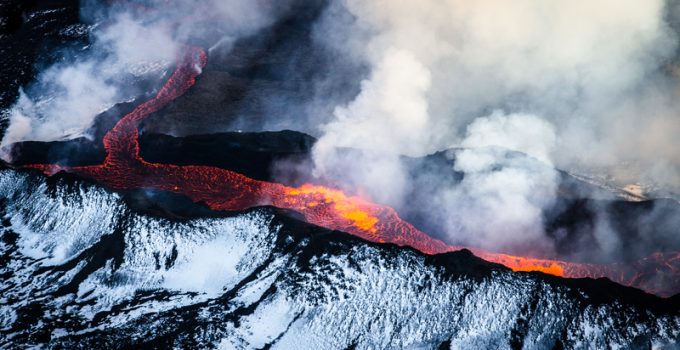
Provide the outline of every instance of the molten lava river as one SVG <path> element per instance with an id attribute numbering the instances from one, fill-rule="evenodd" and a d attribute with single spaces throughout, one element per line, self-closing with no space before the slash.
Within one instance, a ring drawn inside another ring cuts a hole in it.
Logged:
<path id="1" fill-rule="evenodd" d="M 295 188 L 273 183 L 255 180 L 229 170 L 206 166 L 184 166 L 150 163 L 139 156 L 138 129 L 140 122 L 152 113 L 159 110 L 191 88 L 207 61 L 206 53 L 200 48 L 188 47 L 173 74 L 154 97 L 138 106 L 131 112 L 123 117 L 105 136 L 103 140 L 107 155 L 102 165 L 66 167 L 58 165 L 39 164 L 27 166 L 38 169 L 50 176 L 62 170 L 92 179 L 113 189 L 127 189 L 148 188 L 173 192 L 187 196 L 196 202 L 204 203 L 214 210 L 244 210 L 252 207 L 266 205 L 290 209 L 300 212 L 308 222 L 324 227 L 349 233 L 373 242 L 386 243 L 412 247 L 424 253 L 433 254 L 459 250 L 465 247 L 449 245 L 422 232 L 400 218 L 392 208 L 375 204 L 354 196 L 348 196 L 338 190 L 310 184 Z M 515 271 L 537 271 L 568 278 L 595 277 L 606 277 L 619 283 L 662 295 L 670 295 L 679 291 L 678 269 L 680 254 L 657 253 L 632 264 L 587 264 L 499 254 L 468 247 L 476 255 L 486 260 L 504 265 Z"/>

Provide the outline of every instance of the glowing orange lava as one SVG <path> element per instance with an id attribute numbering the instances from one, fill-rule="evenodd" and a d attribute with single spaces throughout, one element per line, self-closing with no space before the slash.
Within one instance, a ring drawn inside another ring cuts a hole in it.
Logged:
<path id="1" fill-rule="evenodd" d="M 358 197 L 348 196 L 340 191 L 316 185 L 307 184 L 297 188 L 288 187 L 280 184 L 255 180 L 225 169 L 205 166 L 182 166 L 147 162 L 139 156 L 138 128 L 141 121 L 187 91 L 192 86 L 207 60 L 205 52 L 201 48 L 188 47 L 175 71 L 155 97 L 143 103 L 121 119 L 105 136 L 103 142 L 108 155 L 102 165 L 68 167 L 57 165 L 30 165 L 49 175 L 64 171 L 92 179 L 114 189 L 129 189 L 148 188 L 183 194 L 198 203 L 204 203 L 214 210 L 244 210 L 252 207 L 266 205 L 295 210 L 301 213 L 308 222 L 324 227 L 349 233 L 373 242 L 391 243 L 401 246 L 409 246 L 428 254 L 433 254 L 459 250 L 464 247 L 449 245 L 422 232 L 400 218 L 392 208 L 372 203 Z M 589 277 L 606 277 L 623 284 L 666 295 L 679 291 L 678 272 L 680 268 L 680 255 L 656 254 L 631 265 L 610 264 L 606 265 L 585 264 L 497 254 L 478 249 L 470 249 L 477 255 L 489 261 L 502 264 L 516 271 L 538 271 L 559 276 L 572 278 Z"/>

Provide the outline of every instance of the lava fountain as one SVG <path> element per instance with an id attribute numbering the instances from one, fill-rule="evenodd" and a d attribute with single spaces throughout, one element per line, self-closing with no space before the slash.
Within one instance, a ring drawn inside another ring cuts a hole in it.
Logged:
<path id="1" fill-rule="evenodd" d="M 399 217 L 395 210 L 389 207 L 376 204 L 355 196 L 349 196 L 339 190 L 311 184 L 306 184 L 296 188 L 276 183 L 255 180 L 229 170 L 206 166 L 162 164 L 147 162 L 139 156 L 138 128 L 140 123 L 151 114 L 159 110 L 191 88 L 208 60 L 204 50 L 196 47 L 187 47 L 174 72 L 154 97 L 136 107 L 133 111 L 124 116 L 104 137 L 103 142 L 107 155 L 102 165 L 69 167 L 52 164 L 34 164 L 26 167 L 39 169 L 49 176 L 61 171 L 77 174 L 117 190 L 146 188 L 167 191 L 187 196 L 195 202 L 203 203 L 215 210 L 243 210 L 257 206 L 269 205 L 299 211 L 309 223 L 351 234 L 373 242 L 410 246 L 426 254 L 434 254 L 463 249 L 464 247 L 451 245 L 427 235 Z M 506 255 L 468 248 L 483 259 L 504 265 L 515 271 L 537 271 L 568 278 L 605 277 L 622 284 L 636 287 L 661 295 L 669 295 L 679 290 L 680 253 L 666 254 L 658 253 L 631 264 L 588 264 Z"/>

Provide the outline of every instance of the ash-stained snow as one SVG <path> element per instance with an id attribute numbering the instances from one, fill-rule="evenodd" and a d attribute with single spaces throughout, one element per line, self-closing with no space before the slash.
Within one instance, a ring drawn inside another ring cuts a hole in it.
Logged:
<path id="1" fill-rule="evenodd" d="M 200 348 L 245 349 L 269 347 L 277 349 L 332 349 L 437 348 L 442 345 L 452 349 L 641 348 L 647 347 L 674 348 L 680 339 L 680 312 L 676 310 L 655 310 L 615 301 L 594 301 L 585 293 L 534 274 L 519 274 L 484 265 L 484 271 L 461 272 L 449 262 L 432 259 L 412 250 L 372 244 L 296 223 L 265 207 L 225 218 L 170 220 L 132 212 L 120 196 L 100 188 L 71 180 L 47 181 L 38 175 L 5 170 L 0 171 L 0 199 L 4 216 L 0 248 L 0 348 L 36 346 L 58 348 Z M 463 254 L 460 258 L 473 264 L 477 259 Z"/>

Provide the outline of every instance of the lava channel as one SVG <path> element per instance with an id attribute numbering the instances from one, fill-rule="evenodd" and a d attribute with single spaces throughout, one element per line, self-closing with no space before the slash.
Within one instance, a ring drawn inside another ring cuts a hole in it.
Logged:
<path id="1" fill-rule="evenodd" d="M 103 142 L 107 155 L 102 165 L 66 167 L 55 164 L 34 164 L 26 167 L 39 169 L 49 176 L 61 171 L 77 174 L 117 190 L 146 188 L 167 191 L 185 195 L 195 202 L 204 203 L 214 210 L 227 210 L 234 211 L 267 205 L 299 211 L 307 222 L 330 229 L 346 232 L 372 242 L 387 243 L 412 247 L 426 254 L 435 254 L 459 250 L 467 247 L 451 245 L 427 235 L 399 217 L 395 210 L 389 207 L 372 203 L 356 196 L 349 196 L 339 190 L 311 184 L 306 184 L 296 188 L 253 179 L 229 170 L 206 166 L 162 164 L 147 162 L 139 156 L 138 126 L 146 117 L 162 108 L 191 88 L 207 61 L 207 55 L 201 48 L 187 47 L 174 72 L 154 97 L 141 104 L 121 119 L 104 137 Z M 473 248 L 466 248 L 483 259 L 504 265 L 515 271 L 536 271 L 568 278 L 593 278 L 606 277 L 621 284 L 636 287 L 661 296 L 671 295 L 680 289 L 678 274 L 680 267 L 680 253 L 666 254 L 658 253 L 631 264 L 589 264 L 515 256 L 490 252 Z"/>

